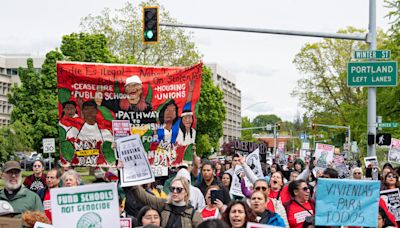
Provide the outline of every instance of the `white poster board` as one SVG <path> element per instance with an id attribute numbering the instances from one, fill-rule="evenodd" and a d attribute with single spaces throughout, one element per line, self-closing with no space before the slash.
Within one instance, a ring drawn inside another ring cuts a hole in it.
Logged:
<path id="1" fill-rule="evenodd" d="M 144 148 L 139 135 L 135 135 L 131 135 L 126 137 L 120 138 L 116 140 L 117 146 L 117 150 L 119 158 L 124 162 L 124 168 L 121 169 L 120 176 L 121 187 L 140 185 L 153 182 L 155 181 L 155 178 L 151 168 Z"/>
<path id="2" fill-rule="evenodd" d="M 380 191 L 381 197 L 385 202 L 389 210 L 390 211 L 391 211 L 394 216 L 396 221 L 400 221 L 400 192 L 398 188 L 395 189 Z"/>
<path id="3" fill-rule="evenodd" d="M 388 161 L 391 162 L 395 163 L 400 164 L 400 140 L 392 138 L 391 141 L 391 145 L 388 154 Z"/>
<path id="4" fill-rule="evenodd" d="M 327 168 L 329 163 L 331 163 L 333 159 L 334 151 L 335 147 L 333 145 L 323 144 L 317 143 L 316 146 L 315 154 L 316 164 L 317 167 Z"/>
<path id="5" fill-rule="evenodd" d="M 377 167 L 378 165 L 378 161 L 376 156 L 371 156 L 369 157 L 365 157 L 364 160 L 366 169 L 367 168 Z"/>
<path id="6" fill-rule="evenodd" d="M 53 226 L 59 228 L 84 227 L 115 227 L 115 224 L 120 224 L 119 208 L 117 187 L 117 183 L 101 183 L 97 184 L 93 184 L 74 187 L 52 188 L 50 190 Z"/>
<path id="7" fill-rule="evenodd" d="M 241 181 L 241 173 L 245 172 L 244 171 L 243 167 L 239 165 L 236 165 L 235 168 L 234 173 L 232 178 L 232 182 L 230 190 L 230 193 L 237 196 L 244 197 L 243 192 L 242 194 L 240 179 Z"/>
<path id="8" fill-rule="evenodd" d="M 259 149 L 256 149 L 246 157 L 246 163 L 251 169 L 256 176 L 260 179 L 264 178 L 264 177 L 260 161 Z"/>
<path id="9" fill-rule="evenodd" d="M 53 225 L 51 225 L 39 222 L 37 222 L 35 223 L 33 228 L 53 228 Z"/>

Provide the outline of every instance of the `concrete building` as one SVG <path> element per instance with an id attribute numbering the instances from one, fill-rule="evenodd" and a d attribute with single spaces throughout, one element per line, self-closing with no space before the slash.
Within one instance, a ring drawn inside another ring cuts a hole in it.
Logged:
<path id="1" fill-rule="evenodd" d="M 11 87 L 14 83 L 19 84 L 21 83 L 18 74 L 18 68 L 23 66 L 23 68 L 27 67 L 27 59 L 32 57 L 34 66 L 39 72 L 40 70 L 45 58 L 43 57 L 34 57 L 28 54 L 0 54 L 0 127 L 10 124 L 11 117 L 12 105 L 8 103 L 7 95 L 10 91 Z"/>
<path id="2" fill-rule="evenodd" d="M 208 63 L 207 66 L 211 68 L 213 75 L 212 77 L 215 84 L 217 86 L 224 92 L 224 104 L 226 108 L 226 119 L 223 124 L 223 137 L 220 143 L 222 146 L 222 143 L 234 140 L 238 140 L 241 136 L 241 132 L 237 129 L 241 128 L 241 92 L 236 86 L 236 77 L 232 74 L 224 69 L 216 63 Z"/>

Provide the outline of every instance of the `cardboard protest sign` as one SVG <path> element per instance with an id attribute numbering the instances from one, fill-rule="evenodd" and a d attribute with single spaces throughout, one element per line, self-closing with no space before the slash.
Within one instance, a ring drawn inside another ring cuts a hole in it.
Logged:
<path id="1" fill-rule="evenodd" d="M 120 64 L 109 64 L 70 62 L 57 62 L 57 73 L 59 96 L 59 125 L 61 154 L 60 159 L 63 164 L 70 164 L 74 166 L 112 166 L 116 160 L 112 146 L 114 138 L 112 130 L 112 120 L 128 120 L 131 125 L 131 133 L 140 135 L 145 148 L 148 153 L 150 164 L 156 166 L 178 166 L 184 163 L 192 163 L 193 151 L 192 146 L 195 141 L 196 133 L 195 129 L 196 121 L 197 104 L 199 100 L 202 76 L 202 63 L 187 67 L 161 67 Z"/>
<path id="2" fill-rule="evenodd" d="M 244 197 L 244 196 L 241 189 L 241 175 L 244 171 L 243 167 L 239 165 L 236 165 L 235 168 L 234 173 L 232 178 L 232 182 L 230 190 L 230 194 L 242 197 Z"/>
<path id="3" fill-rule="evenodd" d="M 124 162 L 124 166 L 121 170 L 120 175 L 121 186 L 123 187 L 140 185 L 156 181 L 152 171 L 139 135 L 135 134 L 135 135 L 129 136 L 122 138 L 116 140 L 119 158 Z"/>
<path id="4" fill-rule="evenodd" d="M 317 226 L 350 226 L 373 227 L 377 227 L 378 205 L 380 190 L 380 181 L 337 179 L 331 179 L 319 178 L 318 180 L 316 196 L 316 207 L 315 222 Z"/>
<path id="5" fill-rule="evenodd" d="M 366 169 L 367 168 L 378 167 L 378 161 L 376 156 L 371 156 L 369 157 L 365 157 L 364 159 Z"/>
<path id="6" fill-rule="evenodd" d="M 74 187 L 53 188 L 50 190 L 53 226 L 59 228 L 82 227 L 115 227 L 115 224 L 120 224 L 119 210 L 117 186 L 117 183 L 103 183 L 99 184 L 93 184 Z"/>
<path id="7" fill-rule="evenodd" d="M 339 174 L 339 178 L 346 178 L 350 176 L 349 170 L 344 162 L 344 156 L 342 155 L 334 155 L 333 159 L 333 163 L 335 167 Z"/>
<path id="8" fill-rule="evenodd" d="M 249 154 L 246 158 L 246 162 L 247 164 L 251 169 L 255 175 L 259 178 L 264 178 L 264 177 L 261 166 L 259 151 L 259 149 L 256 149 L 255 151 Z"/>
<path id="9" fill-rule="evenodd" d="M 314 155 L 317 162 L 316 165 L 318 167 L 327 168 L 329 163 L 331 163 L 333 159 L 334 149 L 336 148 L 332 145 L 324 144 L 317 143 L 316 146 L 315 155 Z"/>
<path id="10" fill-rule="evenodd" d="M 130 218 L 120 218 L 120 220 L 121 228 L 131 228 L 132 226 L 132 219 Z"/>
<path id="11" fill-rule="evenodd" d="M 381 191 L 381 197 L 385 202 L 390 212 L 391 211 L 392 212 L 396 220 L 396 221 L 400 221 L 400 192 L 398 188 L 394 189 Z"/>
<path id="12" fill-rule="evenodd" d="M 131 131 L 130 124 L 129 120 L 112 120 L 112 131 L 114 138 L 114 140 L 118 140 L 116 139 L 124 137 L 131 135 Z"/>
<path id="13" fill-rule="evenodd" d="M 400 140 L 392 138 L 391 141 L 391 145 L 388 154 L 388 161 L 391 162 L 396 163 L 400 163 Z"/>

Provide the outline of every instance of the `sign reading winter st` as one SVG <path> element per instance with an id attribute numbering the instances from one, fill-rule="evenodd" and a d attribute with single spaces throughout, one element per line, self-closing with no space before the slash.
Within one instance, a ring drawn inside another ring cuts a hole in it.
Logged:
<path id="1" fill-rule="evenodd" d="M 365 86 L 368 87 L 378 87 L 397 86 L 397 61 L 386 61 L 384 62 L 349 62 L 347 67 L 348 73 L 347 81 L 349 87 Z"/>

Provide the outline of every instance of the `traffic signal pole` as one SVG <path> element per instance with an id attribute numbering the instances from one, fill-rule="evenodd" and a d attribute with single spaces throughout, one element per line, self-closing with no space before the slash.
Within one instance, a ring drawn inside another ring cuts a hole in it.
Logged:
<path id="1" fill-rule="evenodd" d="M 346 34 L 328 33 L 316 32 L 298 31 L 288 30 L 266 29 L 239 27 L 213 26 L 205 25 L 183 24 L 164 23 L 160 23 L 160 26 L 173 27 L 177 27 L 199 29 L 205 29 L 226 31 L 247 32 L 255 33 L 274 34 L 284 35 L 299 36 L 314 37 L 327 38 L 340 39 L 351 40 L 366 41 L 369 45 L 369 50 L 376 50 L 376 0 L 369 0 L 369 30 L 367 34 Z M 370 134 L 376 135 L 376 87 L 368 87 L 368 115 L 367 132 Z M 375 144 L 373 145 L 367 145 L 368 156 L 376 156 L 376 151 Z"/>
<path id="2" fill-rule="evenodd" d="M 368 134 L 373 134 L 374 136 L 374 140 L 375 142 L 376 128 L 376 98 L 377 88 L 375 87 L 368 87 L 368 120 L 367 124 L 368 130 Z M 367 39 L 367 41 L 369 44 L 369 50 L 374 51 L 372 50 L 376 50 L 376 0 L 370 0 L 369 3 L 369 31 Z M 367 145 L 367 150 L 368 156 L 376 156 L 376 148 L 375 143 L 371 145 Z M 373 60 L 372 58 L 371 61 Z"/>

